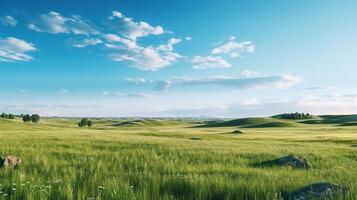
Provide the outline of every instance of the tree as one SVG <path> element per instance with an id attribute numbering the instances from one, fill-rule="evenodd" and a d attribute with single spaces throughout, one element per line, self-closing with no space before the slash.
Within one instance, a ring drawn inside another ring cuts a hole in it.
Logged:
<path id="1" fill-rule="evenodd" d="M 92 121 L 91 121 L 86 118 L 85 118 L 81 119 L 81 120 L 78 124 L 79 127 L 87 127 L 85 126 L 91 127 L 93 125 Z"/>
<path id="2" fill-rule="evenodd" d="M 93 126 L 92 125 L 92 121 L 88 120 L 87 125 L 89 127 Z"/>
<path id="3" fill-rule="evenodd" d="M 31 121 L 34 123 L 38 123 L 36 122 L 40 121 L 40 116 L 37 114 L 32 114 L 31 117 Z"/>
<path id="4" fill-rule="evenodd" d="M 11 114 L 8 114 L 8 119 L 15 119 L 15 115 Z"/>
<path id="5" fill-rule="evenodd" d="M 23 115 L 23 119 L 22 117 L 23 122 L 30 122 L 31 120 L 31 116 L 28 114 Z"/>
<path id="6" fill-rule="evenodd" d="M 82 127 L 84 127 L 88 125 L 88 119 L 87 118 L 83 118 L 80 123 L 82 124 Z"/>
<path id="7" fill-rule="evenodd" d="M 313 116 L 308 113 L 302 113 L 297 112 L 293 113 L 286 113 L 274 116 L 273 116 L 274 118 L 285 119 L 295 120 L 302 119 L 311 119 Z"/>

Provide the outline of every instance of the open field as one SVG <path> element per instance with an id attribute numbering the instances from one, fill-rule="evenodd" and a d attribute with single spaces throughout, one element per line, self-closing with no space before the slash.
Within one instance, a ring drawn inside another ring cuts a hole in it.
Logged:
<path id="1" fill-rule="evenodd" d="M 50 199 L 168 199 L 245 199 L 268 200 L 281 199 L 281 195 L 311 183 L 322 182 L 335 183 L 349 187 L 347 200 L 357 199 L 357 147 L 351 146 L 357 143 L 357 116 L 322 116 L 308 120 L 292 121 L 267 118 L 258 118 L 218 121 L 206 123 L 200 120 L 169 120 L 97 119 L 93 120 L 94 124 L 93 128 L 77 128 L 78 119 L 56 118 L 43 119 L 37 124 L 25 124 L 18 119 L 12 120 L 0 119 L 0 155 L 14 154 L 22 158 L 23 162 L 19 169 L 5 169 L 0 172 L 0 199 L 29 199 L 33 200 Z M 258 163 L 294 153 L 305 158 L 311 163 L 312 168 L 307 170 L 275 166 L 263 166 Z M 237 129 L 242 130 L 242 134 L 231 133 Z"/>

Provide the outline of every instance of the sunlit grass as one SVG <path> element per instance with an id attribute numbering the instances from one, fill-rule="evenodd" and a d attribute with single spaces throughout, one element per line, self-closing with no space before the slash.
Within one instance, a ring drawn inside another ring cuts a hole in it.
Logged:
<path id="1" fill-rule="evenodd" d="M 314 182 L 332 182 L 350 187 L 347 199 L 357 199 L 357 148 L 352 148 L 351 144 L 357 143 L 357 133 L 354 127 L 343 127 L 332 125 L 302 125 L 291 127 L 269 128 L 239 128 L 244 134 L 231 134 L 237 127 L 191 128 L 196 124 L 192 122 L 141 122 L 136 126 L 110 126 L 123 120 L 96 120 L 93 128 L 76 128 L 77 121 L 73 119 L 44 119 L 38 124 L 25 124 L 20 121 L 0 120 L 0 155 L 14 154 L 22 158 L 24 164 L 18 169 L 9 169 L 0 171 L 0 199 L 29 199 L 33 200 L 50 199 L 197 199 L 280 199 L 281 194 Z M 299 170 L 286 167 L 264 167 L 256 164 L 289 154 L 295 154 L 308 159 L 312 166 L 310 170 Z"/>

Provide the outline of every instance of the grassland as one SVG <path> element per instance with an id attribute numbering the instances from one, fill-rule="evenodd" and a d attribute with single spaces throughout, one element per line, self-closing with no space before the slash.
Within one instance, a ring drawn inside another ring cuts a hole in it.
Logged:
<path id="1" fill-rule="evenodd" d="M 0 155 L 12 154 L 21 157 L 23 162 L 19 169 L 4 169 L 0 171 L 0 199 L 27 199 L 31 200 L 54 199 L 100 199 L 111 200 L 136 199 L 140 200 L 151 199 L 243 199 L 268 200 L 281 199 L 281 195 L 308 184 L 318 182 L 331 182 L 350 187 L 347 199 L 357 199 L 357 147 L 351 147 L 357 143 L 357 116 L 350 116 L 323 116 L 309 120 L 291 121 L 268 118 L 256 118 L 233 120 L 222 120 L 206 122 L 198 120 L 118 119 L 95 119 L 93 128 L 77 128 L 78 119 L 60 118 L 43 119 L 37 124 L 26 124 L 17 119 L 15 120 L 0 119 Z M 274 166 L 262 166 L 258 163 L 294 153 L 305 158 L 313 165 L 311 169 L 305 170 Z M 242 130 L 242 134 L 231 133 L 237 129 Z"/>

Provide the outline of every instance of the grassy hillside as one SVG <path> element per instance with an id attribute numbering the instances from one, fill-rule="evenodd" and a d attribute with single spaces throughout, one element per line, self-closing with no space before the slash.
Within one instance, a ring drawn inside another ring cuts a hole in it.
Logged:
<path id="1" fill-rule="evenodd" d="M 345 125 L 353 125 L 357 123 L 357 115 L 322 115 L 317 119 L 307 120 L 301 121 L 301 123 L 308 124 L 328 124 Z"/>
<path id="2" fill-rule="evenodd" d="M 300 125 L 297 122 L 299 121 L 289 120 L 285 120 L 273 118 L 240 118 L 242 119 L 225 120 L 215 121 L 211 121 L 207 122 L 203 125 L 199 125 L 198 127 L 228 127 L 239 126 L 247 128 L 265 128 L 272 127 L 270 128 L 277 127 L 287 127 L 296 126 Z"/>
<path id="3" fill-rule="evenodd" d="M 94 126 L 90 128 L 80 128 L 76 126 L 79 119 L 47 118 L 36 124 L 26 124 L 18 120 L 10 120 L 0 119 L 0 155 L 14 154 L 22 158 L 24 164 L 18 169 L 8 169 L 0 171 L 0 199 L 32 200 L 57 199 L 136 199 L 140 200 L 151 199 L 234 199 L 277 200 L 283 194 L 311 183 L 320 182 L 332 182 L 350 187 L 347 200 L 357 199 L 357 148 L 351 146 L 357 143 L 356 127 L 352 126 L 340 126 L 341 123 L 353 122 L 353 117 L 331 117 L 321 116 L 321 120 L 338 120 L 340 123 L 310 124 L 293 121 L 265 118 L 252 118 L 206 122 L 195 120 L 136 119 L 94 119 Z M 269 167 L 259 166 L 259 163 L 290 154 L 294 154 L 306 158 L 312 165 L 312 169 L 302 170 L 276 166 Z M 237 128 L 243 132 L 242 134 L 233 134 Z M 131 125 L 117 125 L 126 122 Z"/>

